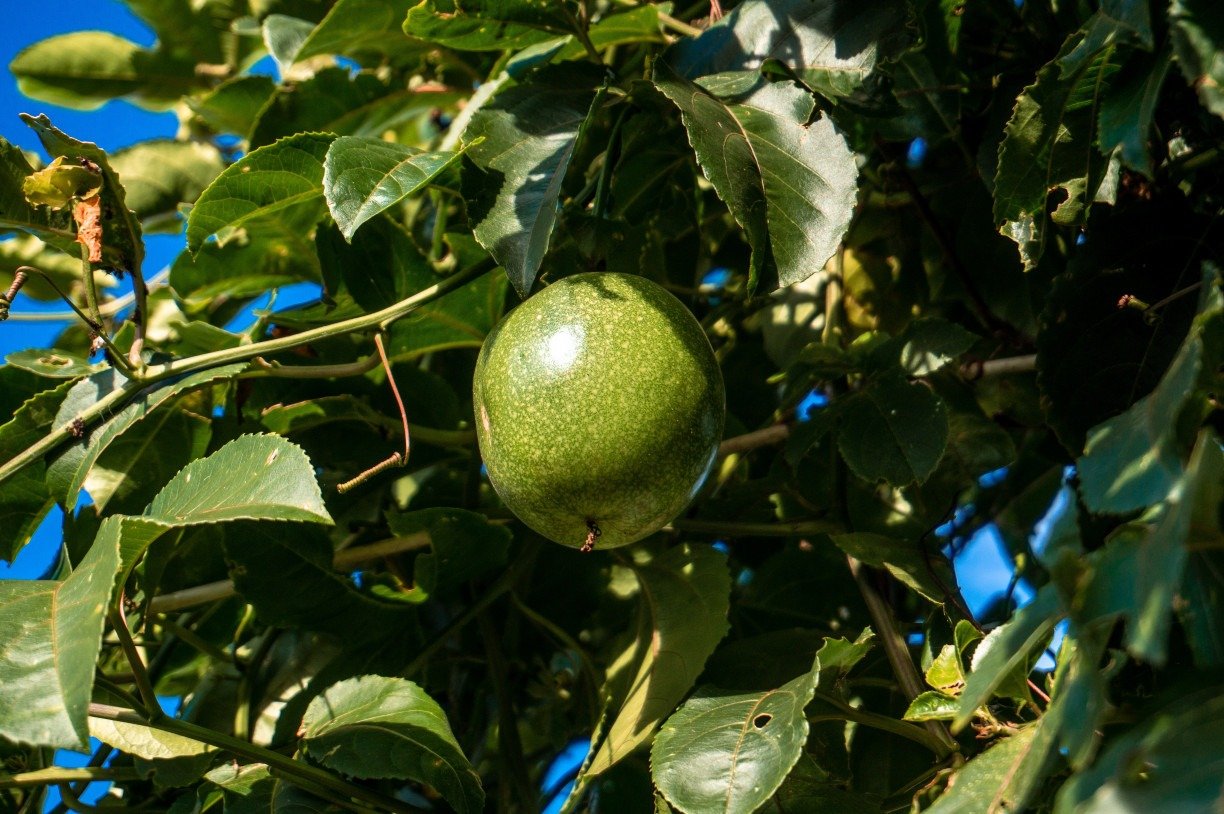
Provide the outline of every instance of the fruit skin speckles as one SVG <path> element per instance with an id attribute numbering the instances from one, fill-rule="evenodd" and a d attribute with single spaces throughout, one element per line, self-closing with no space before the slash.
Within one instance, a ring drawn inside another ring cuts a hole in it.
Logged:
<path id="1" fill-rule="evenodd" d="M 531 528 L 554 541 L 579 549 L 593 541 L 592 526 L 600 531 L 593 544 L 599 550 L 626 545 L 653 533 L 680 513 L 696 493 L 714 461 L 726 416 L 722 376 L 705 333 L 692 315 L 674 296 L 644 277 L 610 273 L 586 273 L 558 280 L 520 305 L 489 334 L 478 358 L 473 389 L 478 438 L 491 483 L 506 505 Z"/>

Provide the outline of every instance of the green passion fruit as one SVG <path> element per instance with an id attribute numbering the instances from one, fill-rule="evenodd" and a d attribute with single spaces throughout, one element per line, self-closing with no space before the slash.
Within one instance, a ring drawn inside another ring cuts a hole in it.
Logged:
<path id="1" fill-rule="evenodd" d="M 679 514 L 694 496 L 714 463 L 725 419 L 725 395 L 721 373 L 705 333 L 691 313 L 665 289 L 642 277 L 613 273 L 585 273 L 561 279 L 526 300 L 493 329 L 484 342 L 475 370 L 473 395 L 479 444 L 492 486 L 510 510 L 535 531 L 561 544 L 586 550 L 627 545 L 653 533 Z"/>

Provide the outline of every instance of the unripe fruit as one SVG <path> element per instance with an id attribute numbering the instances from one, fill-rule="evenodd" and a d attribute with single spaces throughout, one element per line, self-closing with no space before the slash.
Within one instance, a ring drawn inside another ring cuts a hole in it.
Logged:
<path id="1" fill-rule="evenodd" d="M 530 527 L 554 541 L 573 547 L 613 548 L 637 541 L 671 521 L 693 497 L 714 462 L 724 423 L 725 399 L 721 373 L 702 327 L 676 298 L 646 278 L 614 273 L 585 273 L 558 280 L 517 307 L 486 338 L 476 366 L 473 392 L 479 443 L 491 483 L 507 506 Z"/>

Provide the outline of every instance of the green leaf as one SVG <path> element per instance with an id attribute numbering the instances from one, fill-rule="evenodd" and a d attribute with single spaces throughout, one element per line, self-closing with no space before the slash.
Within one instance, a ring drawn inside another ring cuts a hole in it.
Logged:
<path id="1" fill-rule="evenodd" d="M 393 534 L 401 536 L 423 531 L 428 532 L 430 539 L 430 553 L 419 554 L 414 561 L 413 587 L 403 596 L 409 601 L 422 602 L 432 596 L 445 597 L 459 587 L 492 570 L 505 567 L 512 535 L 508 529 L 490 524 L 484 515 L 456 509 L 427 509 L 419 511 L 388 516 L 388 525 Z"/>
<path id="2" fill-rule="evenodd" d="M 91 168 L 74 164 L 65 164 L 62 156 L 52 161 L 50 165 L 30 175 L 23 184 L 22 190 L 27 200 L 36 205 L 43 205 L 58 209 L 69 206 L 74 198 L 90 198 L 99 191 L 101 184 L 101 175 Z"/>
<path id="3" fill-rule="evenodd" d="M 813 90 L 832 98 L 847 97 L 864 85 L 883 58 L 894 56 L 907 38 L 908 13 L 904 5 L 882 0 L 772 0 L 741 3 L 697 38 L 680 40 L 665 56 L 676 72 L 689 79 L 732 71 L 758 71 L 769 62 L 779 60 Z"/>
<path id="4" fill-rule="evenodd" d="M 1038 726 L 1031 726 L 1004 738 L 967 763 L 956 773 L 954 784 L 926 811 L 930 814 L 977 814 L 993 810 L 1025 810 L 1024 802 L 1036 783 L 1044 777 L 1044 753 L 1038 754 L 1039 761 L 1030 760 L 1030 756 L 1038 752 L 1041 741 Z"/>
<path id="5" fill-rule="evenodd" d="M 945 449 L 949 433 L 947 410 L 942 400 L 923 384 L 907 382 L 900 374 L 886 374 L 870 381 L 863 389 L 844 399 L 838 431 L 838 446 L 850 469 L 864 480 L 874 482 L 882 479 L 895 486 L 923 481 L 934 472 Z"/>
<path id="6" fill-rule="evenodd" d="M 559 195 L 580 131 L 591 110 L 596 93 L 585 86 L 580 72 L 574 83 L 561 87 L 536 85 L 518 86 L 501 92 L 473 116 L 463 136 L 475 168 L 464 168 L 463 187 L 476 240 L 504 267 L 519 296 L 528 296 L 547 250 L 556 218 Z"/>
<path id="7" fill-rule="evenodd" d="M 716 812 L 747 814 L 759 808 L 775 793 L 801 755 L 810 728 L 803 710 L 814 695 L 820 673 L 819 661 L 811 671 L 778 688 L 761 693 L 732 695 L 713 687 L 701 687 L 662 727 L 651 750 L 652 777 L 671 805 L 688 814 Z"/>
<path id="8" fill-rule="evenodd" d="M 749 271 L 749 290 L 762 286 L 764 290 L 801 281 L 822 268 L 836 250 L 849 224 L 856 196 L 858 171 L 851 150 L 827 116 L 810 122 L 816 107 L 812 95 L 798 85 L 784 81 L 770 84 L 752 73 L 721 74 L 690 82 L 671 63 L 671 49 L 655 64 L 654 83 L 680 109 L 682 120 L 702 170 L 744 231 L 753 250 Z"/>
<path id="9" fill-rule="evenodd" d="M 270 77 L 262 75 L 242 75 L 228 80 L 202 96 L 185 98 L 184 102 L 201 120 L 218 133 L 230 133 L 245 137 L 251 130 L 258 116 L 276 92 L 276 83 Z"/>
<path id="10" fill-rule="evenodd" d="M 135 213 L 147 231 L 155 230 L 176 233 L 180 231 L 179 204 L 193 203 L 207 186 L 224 170 L 225 164 L 217 148 L 205 143 L 155 140 L 140 143 L 116 152 L 111 158 L 112 165 L 126 189 L 127 204 Z"/>
<path id="11" fill-rule="evenodd" d="M 174 59 L 158 50 L 150 50 L 109 32 L 97 31 L 80 31 L 47 38 L 26 48 L 15 57 L 9 67 L 16 78 L 21 93 L 32 98 L 66 107 L 90 110 L 112 99 L 125 98 L 141 106 L 156 110 L 166 109 L 201 83 L 189 61 Z"/>
<path id="12" fill-rule="evenodd" d="M 957 698 L 939 691 L 923 691 L 911 702 L 903 716 L 904 720 L 919 722 L 934 721 L 952 721 L 956 716 L 959 703 Z"/>
<path id="13" fill-rule="evenodd" d="M 1183 405 L 1193 392 L 1198 377 L 1202 352 L 1201 340 L 1195 335 L 1186 341 L 1156 388 L 1125 412 L 1090 430 L 1084 454 L 1077 463 L 1085 504 L 1093 511 L 1119 514 L 1145 507 L 1161 500 L 1180 477 L 1184 468 L 1174 420 Z"/>
<path id="14" fill-rule="evenodd" d="M 249 764 L 240 766 L 233 763 L 225 763 L 207 773 L 204 778 L 220 788 L 226 814 L 328 814 L 345 810 L 334 804 L 326 802 L 272 775 L 266 764 Z M 198 801 L 189 811 L 198 811 Z"/>
<path id="15" fill-rule="evenodd" d="M 302 723 L 303 747 L 307 754 L 332 769 L 357 778 L 387 778 L 428 783 L 460 814 L 479 812 L 483 809 L 484 795 L 479 778 L 456 741 L 443 710 L 416 683 L 398 678 L 363 676 L 335 684 L 310 703 Z"/>
<path id="16" fill-rule="evenodd" d="M 974 654 L 971 670 L 960 698 L 959 711 L 953 726 L 958 731 L 968 723 L 977 709 L 988 701 L 998 688 L 1008 682 L 1023 684 L 1031 669 L 1030 658 L 1033 651 L 1047 643 L 1057 622 L 1063 614 L 1058 594 L 1053 584 L 1046 584 L 1029 604 L 1018 610 L 1010 620 L 989 633 L 978 646 Z"/>
<path id="17" fill-rule="evenodd" d="M 1152 177 L 1152 161 L 1148 145 L 1152 130 L 1156 105 L 1160 97 L 1160 92 L 1171 63 L 1172 55 L 1170 51 L 1164 50 L 1157 54 L 1136 51 L 1128 59 L 1115 79 L 1109 93 L 1102 100 L 1099 117 L 1099 146 L 1106 156 L 1119 147 L 1122 162 L 1127 166 Z"/>
<path id="18" fill-rule="evenodd" d="M 403 22 L 414 0 L 338 0 L 298 49 L 296 59 L 301 60 L 324 54 L 342 55 L 358 60 L 369 59 L 373 65 L 377 59 L 384 57 L 400 60 L 413 53 L 404 37 Z"/>
<path id="19" fill-rule="evenodd" d="M 45 484 L 45 463 L 40 459 L 21 470 L 0 491 L 0 558 L 11 562 L 26 544 L 53 503 Z M 53 425 L 57 410 L 74 384 L 70 381 L 61 383 L 58 387 L 38 393 L 25 401 L 6 423 L 0 425 L 0 459 L 7 462 L 41 439 Z"/>
<path id="20" fill-rule="evenodd" d="M 104 366 L 91 363 L 88 359 L 66 351 L 53 349 L 32 349 L 11 353 L 5 359 L 5 363 L 45 378 L 60 379 L 75 379 L 99 372 Z"/>
<path id="21" fill-rule="evenodd" d="M 457 161 L 461 153 L 441 152 L 432 153 L 379 139 L 343 136 L 335 140 L 328 151 L 324 164 L 324 192 L 329 210 L 346 239 L 351 241 L 355 232 L 362 224 L 410 195 L 423 189 Z"/>
<path id="22" fill-rule="evenodd" d="M 957 690 L 964 682 L 965 678 L 960 658 L 960 652 L 955 644 L 947 644 L 942 647 L 939 653 L 925 672 L 924 677 L 929 687 L 939 690 Z"/>
<path id="23" fill-rule="evenodd" d="M 0 662 L 0 681 L 5 689 L 0 695 L 0 736 L 19 743 L 85 751 L 88 739 L 87 716 L 96 661 L 101 644 L 105 615 L 119 563 L 118 517 L 104 520 L 98 538 L 72 574 L 62 581 L 0 580 L 0 641 L 4 641 L 4 658 Z"/>
<path id="24" fill-rule="evenodd" d="M 1017 243 L 1026 270 L 1033 270 L 1046 243 L 1046 207 L 1049 193 L 1056 190 L 1066 195 L 1052 219 L 1063 225 L 1079 225 L 1105 176 L 1105 160 L 1094 144 L 1098 115 L 1110 76 L 1116 71 L 1115 54 L 1112 43 L 1122 32 L 1098 15 L 1064 45 L 1062 56 L 1039 70 L 1036 83 L 1026 88 L 1018 98 L 999 147 L 997 170 L 994 181 L 994 216 L 1001 232 Z"/>
<path id="25" fill-rule="evenodd" d="M 846 553 L 871 566 L 885 568 L 896 578 L 933 602 L 943 604 L 949 593 L 956 590 L 955 575 L 946 558 L 938 551 L 924 551 L 921 541 L 900 539 L 868 532 L 830 535 L 833 542 Z"/>
<path id="26" fill-rule="evenodd" d="M 315 27 L 313 23 L 284 14 L 271 14 L 264 18 L 262 25 L 262 35 L 264 43 L 282 75 L 288 72 L 297 58 L 297 54 Z"/>
<path id="27" fill-rule="evenodd" d="M 48 487 L 58 502 L 70 510 L 75 507 L 80 490 L 91 469 L 105 450 L 133 425 L 176 396 L 223 379 L 232 378 L 247 367 L 245 363 L 237 363 L 195 373 L 165 385 L 147 390 L 138 398 L 102 424 L 91 429 L 84 437 L 68 446 L 49 463 L 47 470 Z M 70 423 L 82 408 L 77 396 L 65 401 L 56 419 L 57 424 Z M 97 383 L 84 382 L 73 390 L 94 393 L 99 392 Z M 113 374 L 117 380 L 123 377 Z"/>
<path id="28" fill-rule="evenodd" d="M 184 736 L 144 726 L 97 718 L 89 718 L 89 735 L 115 748 L 134 756 L 148 760 L 160 760 L 201 755 L 216 751 L 214 747 Z"/>
<path id="29" fill-rule="evenodd" d="M 63 157 L 71 161 L 86 159 L 98 166 L 102 173 L 104 182 L 101 193 L 103 211 L 111 215 L 103 218 L 103 263 L 123 271 L 141 269 L 144 256 L 143 236 L 139 222 L 127 206 L 125 192 L 117 173 L 112 169 L 107 154 L 93 143 L 78 141 L 54 127 L 45 115 L 34 117 L 20 113 L 23 121 L 36 133 L 47 152 L 53 157 Z M 69 249 L 69 253 L 79 253 L 79 246 L 74 245 Z"/>
<path id="30" fill-rule="evenodd" d="M 1180 696 L 1172 703 L 1141 716 L 1138 723 L 1110 743 L 1093 766 L 1072 776 L 1059 791 L 1054 810 L 1058 814 L 1109 814 L 1113 812 L 1144 812 L 1148 814 L 1175 814 L 1216 811 L 1224 804 L 1224 791 L 1219 780 L 1224 774 L 1224 695 L 1218 685 Z"/>
<path id="31" fill-rule="evenodd" d="M 187 218 L 187 246 L 193 255 L 197 255 L 207 238 L 223 230 L 229 230 L 271 219 L 291 231 L 307 234 L 327 212 L 323 199 L 323 160 L 335 136 L 305 133 L 253 151 L 225 170 L 202 193 Z"/>
<path id="32" fill-rule="evenodd" d="M 584 772 L 592 777 L 602 773 L 650 739 L 659 723 L 670 714 L 694 683 L 707 659 L 728 630 L 730 578 L 723 556 L 710 548 L 685 545 L 670 549 L 648 563 L 634 568 L 642 591 L 639 632 L 645 636 L 618 659 L 624 676 L 633 676 L 624 695 L 612 699 L 616 711 L 607 732 Z"/>
<path id="33" fill-rule="evenodd" d="M 1224 116 L 1224 59 L 1220 58 L 1224 50 L 1224 9 L 1210 0 L 1173 0 L 1169 8 L 1170 33 L 1180 68 L 1190 86 L 1196 89 L 1203 104 L 1217 116 Z"/>
<path id="34" fill-rule="evenodd" d="M 555 37 L 555 33 L 527 25 L 486 18 L 467 10 L 456 11 L 455 0 L 423 0 L 408 11 L 403 24 L 403 32 L 411 37 L 460 51 L 519 50 Z"/>
<path id="35" fill-rule="evenodd" d="M 227 444 L 207 458 L 194 461 L 178 473 L 156 496 L 142 517 L 153 521 L 175 525 L 207 523 L 244 519 L 292 520 L 331 523 L 310 462 L 299 447 L 275 435 L 243 435 Z"/>
<path id="36" fill-rule="evenodd" d="M 70 212 L 32 206 L 23 194 L 23 182 L 34 170 L 23 150 L 0 138 L 0 228 L 24 230 L 45 240 L 65 252 L 79 255 L 75 242 L 75 231 Z M 0 244 L 7 247 L 8 243 Z"/>

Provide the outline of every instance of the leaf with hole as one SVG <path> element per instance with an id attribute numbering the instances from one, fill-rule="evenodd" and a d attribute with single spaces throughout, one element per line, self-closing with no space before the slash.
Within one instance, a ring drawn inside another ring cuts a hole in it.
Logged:
<path id="1" fill-rule="evenodd" d="M 815 692 L 820 672 L 818 661 L 811 671 L 778 688 L 761 693 L 731 694 L 713 687 L 701 687 L 662 727 L 651 750 L 652 779 L 670 803 L 685 814 L 707 814 L 714 812 L 745 814 L 756 810 L 775 793 L 800 756 L 810 728 L 804 710 Z"/>

